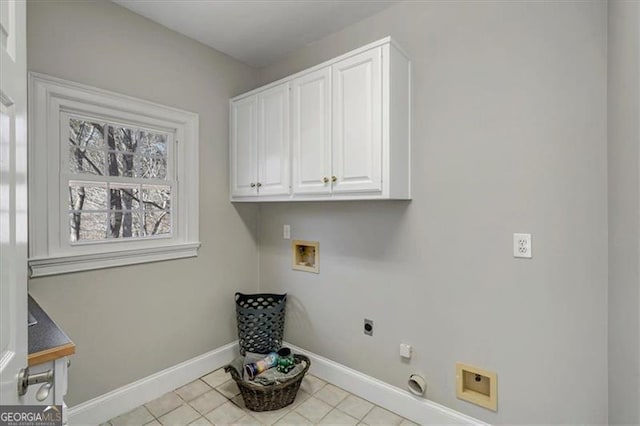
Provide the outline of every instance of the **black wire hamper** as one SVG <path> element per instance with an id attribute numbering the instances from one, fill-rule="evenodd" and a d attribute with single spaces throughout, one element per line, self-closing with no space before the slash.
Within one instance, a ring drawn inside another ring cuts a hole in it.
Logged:
<path id="1" fill-rule="evenodd" d="M 237 325 L 240 352 L 243 356 L 248 352 L 266 354 L 279 350 L 282 346 L 286 305 L 286 294 L 244 294 L 237 292 L 235 296 L 236 303 Z"/>
<path id="2" fill-rule="evenodd" d="M 268 386 L 264 386 L 243 380 L 236 370 L 236 369 L 229 366 L 225 367 L 225 371 L 231 374 L 239 389 L 243 398 L 246 407 L 251 410 L 259 412 L 266 411 L 277 410 L 291 404 L 295 399 L 302 381 L 310 366 L 310 361 L 306 356 L 295 354 L 294 357 L 295 363 L 306 362 L 305 368 L 293 378 L 287 382 Z"/>

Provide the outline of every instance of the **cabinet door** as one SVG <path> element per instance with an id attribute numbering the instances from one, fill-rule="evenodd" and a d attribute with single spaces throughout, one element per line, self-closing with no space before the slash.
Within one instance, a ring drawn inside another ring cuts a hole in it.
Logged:
<path id="1" fill-rule="evenodd" d="M 339 62 L 333 65 L 333 142 L 332 161 L 333 173 L 337 179 L 333 186 L 333 192 L 376 192 L 382 190 L 382 111 L 381 48 L 375 48 Z"/>
<path id="2" fill-rule="evenodd" d="M 290 83 L 285 83 L 258 94 L 258 181 L 260 195 L 285 195 L 290 193 L 290 165 L 289 112 L 289 93 Z"/>
<path id="3" fill-rule="evenodd" d="M 257 195 L 257 176 L 258 164 L 257 141 L 257 100 L 256 96 L 251 96 L 231 102 L 231 112 L 230 165 L 230 175 L 231 193 L 232 197 L 237 196 L 248 196 Z"/>
<path id="4" fill-rule="evenodd" d="M 294 194 L 331 193 L 331 66 L 293 80 L 293 97 L 292 117 L 293 123 L 292 127 L 293 189 Z"/>

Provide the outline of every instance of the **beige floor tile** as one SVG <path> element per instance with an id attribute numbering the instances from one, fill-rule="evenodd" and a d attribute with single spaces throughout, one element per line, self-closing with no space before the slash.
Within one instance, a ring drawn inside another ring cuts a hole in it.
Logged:
<path id="1" fill-rule="evenodd" d="M 234 380 L 228 380 L 222 384 L 216 387 L 216 390 L 229 399 L 231 399 L 237 395 L 241 393 L 238 387 Z"/>
<path id="2" fill-rule="evenodd" d="M 258 412 L 251 412 L 250 414 L 263 425 L 269 426 L 275 423 L 291 411 L 288 407 L 287 407 L 277 410 Z"/>
<path id="3" fill-rule="evenodd" d="M 203 394 L 188 403 L 201 414 L 204 415 L 216 408 L 227 402 L 227 398 L 226 398 L 215 390 L 211 390 Z"/>
<path id="4" fill-rule="evenodd" d="M 158 419 L 162 425 L 171 426 L 185 426 L 197 419 L 202 415 L 192 408 L 192 407 L 185 403 L 185 404 L 166 414 Z"/>
<path id="5" fill-rule="evenodd" d="M 204 417 L 200 417 L 197 419 L 188 425 L 190 426 L 211 426 L 212 424 Z"/>
<path id="6" fill-rule="evenodd" d="M 297 413 L 292 411 L 290 412 L 277 422 L 275 425 L 281 426 L 288 425 L 312 425 L 312 423 L 301 415 Z"/>
<path id="7" fill-rule="evenodd" d="M 231 424 L 237 421 L 241 418 L 247 414 L 243 410 L 231 402 L 229 401 L 222 405 L 212 411 L 205 416 L 211 422 L 217 425 Z"/>
<path id="8" fill-rule="evenodd" d="M 185 401 L 190 401 L 203 394 L 211 390 L 211 387 L 201 380 L 197 380 L 173 391 L 176 393 Z"/>
<path id="9" fill-rule="evenodd" d="M 376 406 L 361 420 L 368 425 L 376 425 L 395 426 L 400 424 L 403 420 L 403 418 L 389 411 L 377 406 Z"/>
<path id="10" fill-rule="evenodd" d="M 417 426 L 417 424 L 345 391 L 312 375 L 305 376 L 294 402 L 280 410 L 261 412 L 255 412 L 247 409 L 236 384 L 222 368 L 125 414 L 111 420 L 100 426 L 157 426 L 164 425 L 177 426 L 188 425 L 192 426 L 231 425 L 309 425 L 313 424 L 332 425 L 353 425 Z"/>
<path id="11" fill-rule="evenodd" d="M 324 387 L 314 394 L 314 398 L 315 397 L 323 401 L 332 406 L 336 406 L 350 394 L 337 386 L 330 384 L 324 385 Z"/>
<path id="12" fill-rule="evenodd" d="M 219 369 L 201 378 L 207 384 L 214 388 L 222 384 L 230 379 L 230 375 L 223 370 L 225 369 Z"/>
<path id="13" fill-rule="evenodd" d="M 337 405 L 337 408 L 349 415 L 357 419 L 361 419 L 373 408 L 373 404 L 365 400 L 354 395 L 348 395 L 344 400 Z"/>
<path id="14" fill-rule="evenodd" d="M 250 415 L 247 414 L 232 424 L 235 425 L 246 425 L 261 426 L 261 424 L 257 419 Z"/>
<path id="15" fill-rule="evenodd" d="M 333 407 L 318 399 L 312 396 L 297 407 L 296 407 L 294 411 L 316 424 L 327 414 L 331 411 Z"/>
<path id="16" fill-rule="evenodd" d="M 154 420 L 154 416 L 143 406 L 141 406 L 127 413 L 110 420 L 110 423 L 114 426 L 141 426 Z"/>
<path id="17" fill-rule="evenodd" d="M 158 418 L 167 413 L 184 404 L 184 402 L 178 395 L 173 392 L 170 392 L 144 405 L 156 418 Z"/>
<path id="18" fill-rule="evenodd" d="M 337 409 L 334 409 L 326 415 L 320 422 L 319 424 L 324 425 L 341 425 L 356 426 L 359 420 L 352 417 Z"/>
<path id="19" fill-rule="evenodd" d="M 315 394 L 319 390 L 326 385 L 326 382 L 312 375 L 307 374 L 303 379 L 301 384 L 300 389 L 303 390 L 311 395 Z"/>

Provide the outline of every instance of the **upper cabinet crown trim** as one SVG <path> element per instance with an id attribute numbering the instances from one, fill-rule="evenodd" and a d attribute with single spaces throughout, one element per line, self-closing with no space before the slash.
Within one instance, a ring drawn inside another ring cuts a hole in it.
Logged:
<path id="1" fill-rule="evenodd" d="M 248 92 L 243 93 L 234 97 L 230 101 L 232 102 L 258 93 L 278 85 L 334 64 L 342 60 L 364 52 L 390 43 L 393 46 L 409 61 L 409 57 L 407 54 L 390 35 L 386 37 L 363 46 L 323 62 L 310 68 L 305 69 L 296 73 L 259 87 Z"/>

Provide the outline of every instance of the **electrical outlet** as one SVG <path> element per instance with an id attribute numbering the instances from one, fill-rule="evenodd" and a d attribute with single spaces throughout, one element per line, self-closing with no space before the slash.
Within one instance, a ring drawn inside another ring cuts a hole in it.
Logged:
<path id="1" fill-rule="evenodd" d="M 532 249 L 531 234 L 523 233 L 513 233 L 513 256 L 516 258 L 532 258 Z"/>
<path id="2" fill-rule="evenodd" d="M 289 239 L 291 238 L 290 229 L 290 225 L 285 225 L 287 224 L 283 225 L 283 239 Z"/>
<path id="3" fill-rule="evenodd" d="M 364 319 L 364 334 L 370 336 L 374 335 L 373 334 L 373 321 L 369 319 Z"/>

